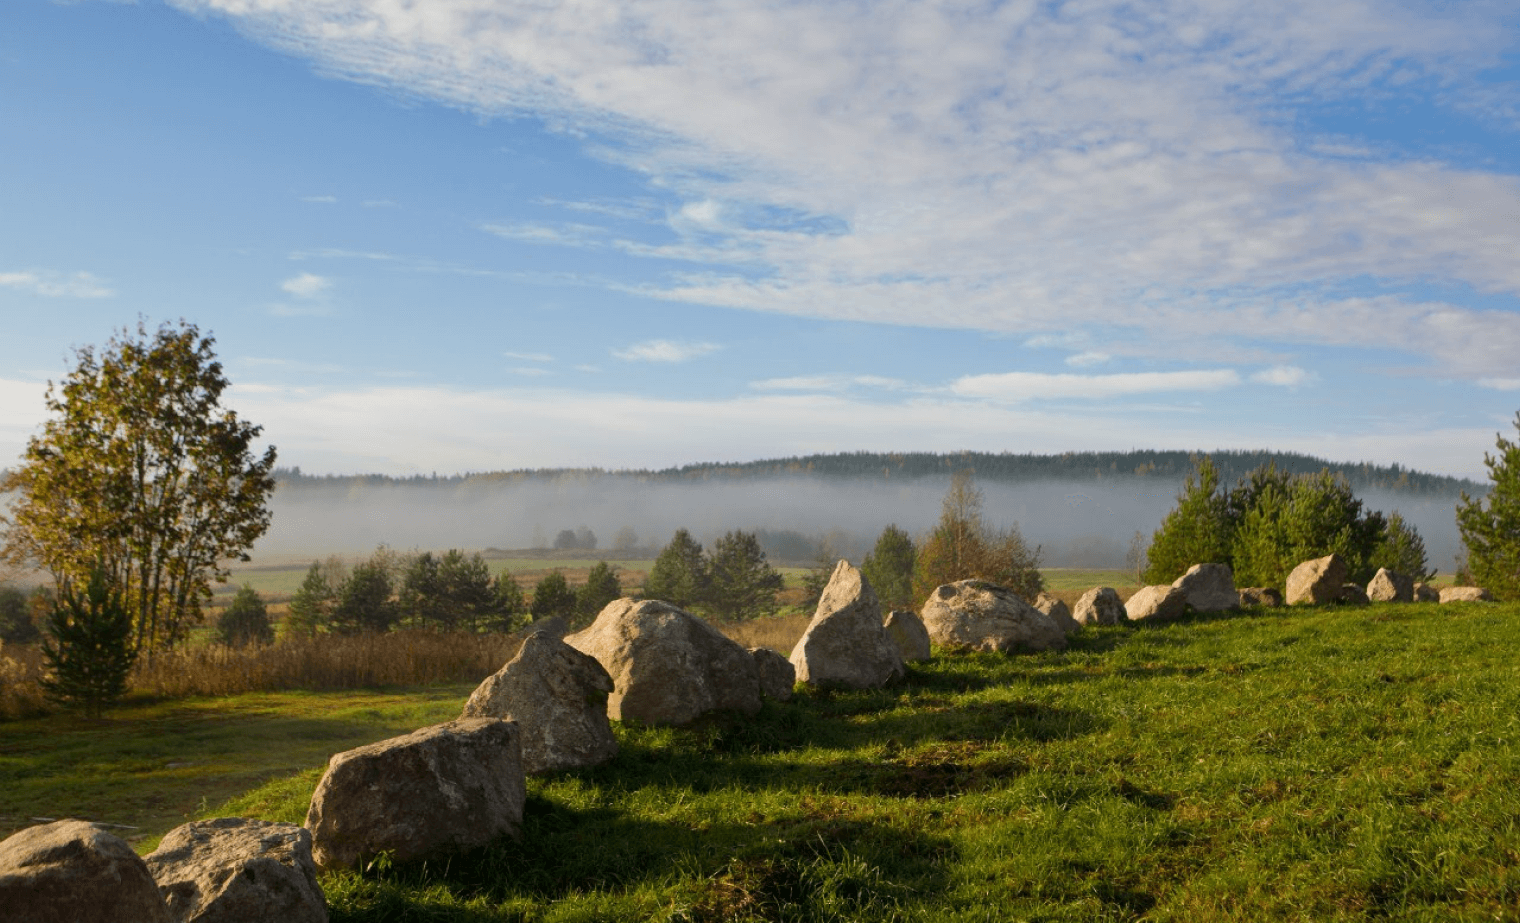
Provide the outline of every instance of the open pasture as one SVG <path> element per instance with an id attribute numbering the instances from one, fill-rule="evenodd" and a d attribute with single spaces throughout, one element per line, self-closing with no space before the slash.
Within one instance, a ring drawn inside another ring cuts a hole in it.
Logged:
<path id="1" fill-rule="evenodd" d="M 1510 605 L 1398 605 L 1284 610 L 1192 618 L 1171 626 L 1082 630 L 1067 651 L 1012 657 L 940 653 L 892 689 L 853 693 L 805 692 L 750 719 L 718 720 L 690 730 L 617 727 L 623 753 L 602 768 L 531 780 L 523 840 L 427 863 L 323 877 L 336 919 L 1217 919 L 1515 919 L 1520 908 L 1520 734 L 1520 608 Z M 10 819 L 71 813 L 142 827 L 142 847 L 186 816 L 249 815 L 299 823 L 327 753 L 454 716 L 470 688 L 459 686 L 332 695 L 271 694 L 120 709 L 100 724 L 62 717 L 0 725 L 2 813 Z"/>

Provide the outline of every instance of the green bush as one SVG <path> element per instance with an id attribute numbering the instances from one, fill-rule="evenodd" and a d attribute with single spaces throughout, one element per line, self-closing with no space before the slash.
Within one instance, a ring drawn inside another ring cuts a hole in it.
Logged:
<path id="1" fill-rule="evenodd" d="M 1471 498 L 1464 492 L 1456 511 L 1456 521 L 1467 553 L 1465 567 L 1474 582 L 1486 588 L 1500 600 L 1520 600 L 1520 444 L 1496 436 L 1497 455 L 1485 454 L 1485 462 L 1493 485 L 1486 497 Z M 1520 430 L 1520 414 L 1516 415 L 1515 426 Z"/>
<path id="2" fill-rule="evenodd" d="M 569 621 L 575 617 L 577 598 L 562 573 L 556 569 L 540 580 L 534 589 L 531 606 L 531 613 L 534 618 L 558 617 Z"/>
<path id="3" fill-rule="evenodd" d="M 616 573 L 616 568 L 603 561 L 599 561 L 589 572 L 587 582 L 576 594 L 577 627 L 590 624 L 605 606 L 623 596 L 621 585 Z"/>
<path id="4" fill-rule="evenodd" d="M 230 647 L 242 648 L 252 644 L 269 644 L 273 642 L 274 635 L 265 603 L 256 591 L 248 584 L 238 591 L 229 605 L 219 616 L 215 630 L 216 640 Z"/>

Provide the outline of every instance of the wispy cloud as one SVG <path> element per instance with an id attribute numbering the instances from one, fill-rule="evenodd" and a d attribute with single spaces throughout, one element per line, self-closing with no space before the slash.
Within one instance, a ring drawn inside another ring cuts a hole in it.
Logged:
<path id="1" fill-rule="evenodd" d="M 1158 392 L 1187 391 L 1213 391 L 1238 385 L 1242 379 L 1232 368 L 1211 370 L 1094 375 L 1058 374 L 1015 372 L 966 376 L 953 381 L 949 390 L 955 394 L 1015 402 L 1037 399 L 1060 398 L 1099 399 Z"/>
<path id="2" fill-rule="evenodd" d="M 1083 368 L 1107 363 L 1111 358 L 1109 354 L 1097 351 L 1085 351 L 1067 357 L 1064 361 L 1066 365 L 1079 368 Z"/>
<path id="3" fill-rule="evenodd" d="M 511 351 L 505 351 L 501 354 L 507 358 L 530 362 L 536 362 L 545 363 L 554 361 L 554 356 L 543 353 L 517 352 Z"/>
<path id="4" fill-rule="evenodd" d="M 41 270 L 0 272 L 0 287 L 10 288 L 48 297 L 93 298 L 104 298 L 114 296 L 115 292 L 91 273 L 81 272 L 70 274 Z"/>
<path id="5" fill-rule="evenodd" d="M 481 229 L 497 236 L 519 242 L 581 247 L 601 246 L 606 233 L 604 229 L 588 225 L 572 223 L 546 224 L 512 224 L 489 223 L 481 225 Z"/>
<path id="6" fill-rule="evenodd" d="M 628 361 L 671 363 L 680 363 L 721 350 L 721 345 L 705 342 L 693 342 L 662 340 L 650 340 L 631 345 L 625 348 L 611 351 L 614 357 Z"/>
<path id="7" fill-rule="evenodd" d="M 649 176 L 673 243 L 631 242 L 625 252 L 700 262 L 710 271 L 644 287 L 646 294 L 693 303 L 813 316 L 1039 335 L 1091 328 L 1123 328 L 1127 351 L 1162 355 L 1203 328 L 1220 343 L 1242 351 L 1260 342 L 1340 343 L 1337 325 L 1255 326 L 1258 316 L 1329 304 L 1354 314 L 1344 295 L 1361 286 L 1397 292 L 1434 280 L 1513 298 L 1519 294 L 1520 184 L 1512 174 L 1417 157 L 1382 157 L 1346 140 L 1299 136 L 1294 115 L 1307 106 L 1407 93 L 1451 111 L 1487 111 L 1503 126 L 1515 107 L 1480 91 L 1477 76 L 1516 47 L 1516 23 L 1503 4 L 1425 5 L 1388 0 L 1154 1 L 1138 16 L 1129 0 L 1068 4 L 743 4 L 678 0 L 632 5 L 614 0 L 528 6 L 375 4 L 356 0 L 176 0 L 186 10 L 222 12 L 259 39 L 316 61 L 324 70 L 493 115 L 534 115 L 593 139 L 587 150 Z M 1492 351 L 1463 351 L 1464 329 L 1491 325 L 1490 312 L 1454 303 L 1437 319 L 1416 297 L 1392 294 L 1397 333 L 1353 345 L 1429 354 L 1433 374 L 1474 378 L 1504 374 Z M 514 240 L 586 247 L 605 239 L 576 226 L 507 224 L 488 228 Z M 1504 312 L 1504 344 L 1520 340 L 1513 312 Z"/>
<path id="8" fill-rule="evenodd" d="M 314 195 L 310 196 L 305 196 L 301 197 L 300 201 L 308 203 L 319 204 L 335 204 L 339 201 L 336 196 L 328 195 Z"/>
<path id="9" fill-rule="evenodd" d="M 332 287 L 331 279 L 310 273 L 303 273 L 281 283 L 281 289 L 286 292 L 299 298 L 314 298 L 321 295 Z"/>
<path id="10" fill-rule="evenodd" d="M 1253 373 L 1250 377 L 1251 382 L 1281 387 L 1295 388 L 1315 381 L 1318 377 L 1313 373 L 1297 366 L 1275 366 Z"/>
<path id="11" fill-rule="evenodd" d="M 752 388 L 764 391 L 839 392 L 857 387 L 888 390 L 901 390 L 911 386 L 902 379 L 870 375 L 825 374 L 821 375 L 806 375 L 765 379 L 751 383 Z"/>

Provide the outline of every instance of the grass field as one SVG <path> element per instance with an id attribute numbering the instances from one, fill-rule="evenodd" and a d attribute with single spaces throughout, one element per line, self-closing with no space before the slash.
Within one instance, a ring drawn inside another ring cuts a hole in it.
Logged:
<path id="1" fill-rule="evenodd" d="M 1166 627 L 1083 629 L 1066 652 L 1011 657 L 940 654 L 890 690 L 802 694 L 751 719 L 722 719 L 689 731 L 618 726 L 622 754 L 602 768 L 531 780 L 522 840 L 422 864 L 323 877 L 335 920 L 498 919 L 594 920 L 853 919 L 1517 919 L 1520 905 L 1520 606 L 1475 604 L 1329 608 L 1199 617 Z M 237 814 L 300 822 L 327 753 L 455 716 L 468 686 L 336 695 L 269 694 L 121 709 L 99 724 L 66 718 L 0 724 L 0 811 L 9 819 L 72 814 L 141 827 L 140 849 L 184 818 Z"/>

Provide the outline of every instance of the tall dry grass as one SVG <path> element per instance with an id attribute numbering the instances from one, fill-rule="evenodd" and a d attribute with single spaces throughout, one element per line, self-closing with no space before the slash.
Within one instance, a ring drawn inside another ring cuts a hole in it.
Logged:
<path id="1" fill-rule="evenodd" d="M 713 625 L 729 638 L 747 648 L 766 647 L 788 656 L 802 636 L 812 618 L 812 613 L 795 612 L 734 623 L 713 622 Z"/>
<path id="2" fill-rule="evenodd" d="M 324 635 L 313 638 L 288 638 L 274 644 L 237 649 L 211 644 L 155 653 L 151 659 L 140 659 L 129 680 L 130 695 L 172 698 L 297 689 L 328 690 L 478 681 L 495 672 L 515 654 L 522 641 L 511 636 L 405 630 L 382 634 L 349 636 Z M 13 718 L 49 711 L 38 682 L 42 672 L 41 656 L 30 645 L 0 652 L 0 717 Z"/>

